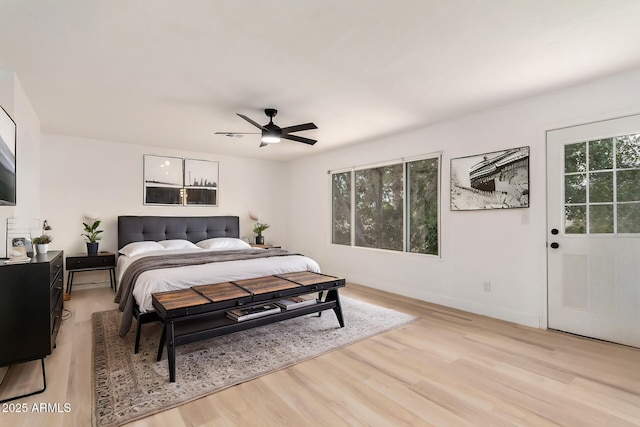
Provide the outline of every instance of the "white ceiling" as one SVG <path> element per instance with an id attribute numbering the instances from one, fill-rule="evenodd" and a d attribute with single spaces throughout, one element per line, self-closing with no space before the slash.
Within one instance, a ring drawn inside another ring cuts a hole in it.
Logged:
<path id="1" fill-rule="evenodd" d="M 15 70 L 41 120 L 42 131 L 148 145 L 287 161 L 344 144 L 361 142 L 549 91 L 640 67 L 640 0 L 264 0 L 0 0 L 0 68 Z M 313 121 L 320 129 L 298 134 L 320 141 L 313 147 L 289 141 L 259 149 L 258 134 L 238 139 L 213 134 L 217 131 L 253 132 L 257 130 L 234 113 L 242 113 L 261 123 L 268 123 L 263 108 L 274 107 L 280 111 L 274 122 L 283 127 Z"/>

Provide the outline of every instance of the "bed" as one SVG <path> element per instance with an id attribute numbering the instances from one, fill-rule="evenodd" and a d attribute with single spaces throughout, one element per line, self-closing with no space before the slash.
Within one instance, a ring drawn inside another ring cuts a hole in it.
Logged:
<path id="1" fill-rule="evenodd" d="M 120 335 L 124 336 L 130 329 L 133 318 L 137 318 L 136 347 L 137 352 L 141 324 L 158 319 L 151 304 L 151 293 L 188 288 L 195 285 L 218 283 L 297 271 L 321 272 L 317 262 L 300 254 L 295 254 L 279 249 L 266 249 L 252 248 L 245 242 L 239 239 L 239 216 L 187 217 L 138 216 L 118 216 L 118 246 L 119 254 L 117 267 L 118 289 L 116 301 L 123 312 Z"/>

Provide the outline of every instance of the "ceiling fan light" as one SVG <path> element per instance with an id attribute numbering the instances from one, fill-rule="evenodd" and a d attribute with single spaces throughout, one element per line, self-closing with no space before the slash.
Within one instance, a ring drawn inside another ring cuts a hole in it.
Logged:
<path id="1" fill-rule="evenodd" d="M 275 134 L 263 133 L 261 140 L 262 142 L 267 143 L 278 143 L 282 140 L 280 136 Z"/>

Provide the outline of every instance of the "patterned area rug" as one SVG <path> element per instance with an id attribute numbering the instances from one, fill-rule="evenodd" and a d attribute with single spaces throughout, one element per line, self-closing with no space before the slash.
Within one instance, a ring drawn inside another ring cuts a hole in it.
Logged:
<path id="1" fill-rule="evenodd" d="M 345 326 L 341 329 L 333 311 L 324 311 L 321 317 L 309 315 L 176 348 L 176 383 L 170 383 L 165 349 L 161 362 L 155 361 L 161 328 L 159 322 L 143 325 L 140 352 L 133 354 L 135 335 L 134 328 L 122 339 L 118 335 L 121 313 L 116 310 L 95 313 L 91 316 L 93 321 L 94 391 L 94 425 L 101 427 L 116 426 L 166 410 L 226 388 L 304 361 L 416 320 L 413 316 L 341 296 Z"/>

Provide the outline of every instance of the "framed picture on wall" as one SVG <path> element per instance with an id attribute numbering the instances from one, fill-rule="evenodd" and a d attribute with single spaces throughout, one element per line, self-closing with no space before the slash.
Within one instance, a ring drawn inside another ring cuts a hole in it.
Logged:
<path id="1" fill-rule="evenodd" d="M 474 210 L 520 208 L 529 208 L 529 146 L 522 147 L 458 158 L 451 159 L 450 210 Z"/>
<path id="2" fill-rule="evenodd" d="M 148 155 L 144 155 L 144 166 L 143 170 L 144 182 L 144 205 L 183 205 L 183 159 L 179 158 L 162 156 Z"/>
<path id="3" fill-rule="evenodd" d="M 17 128 L 16 124 L 6 111 L 0 105 L 0 206 L 5 205 L 12 206 L 16 206 L 16 150 Z"/>
<path id="4" fill-rule="evenodd" d="M 184 205 L 196 205 L 217 206 L 218 192 L 219 166 L 218 162 L 201 160 L 184 159 Z"/>

